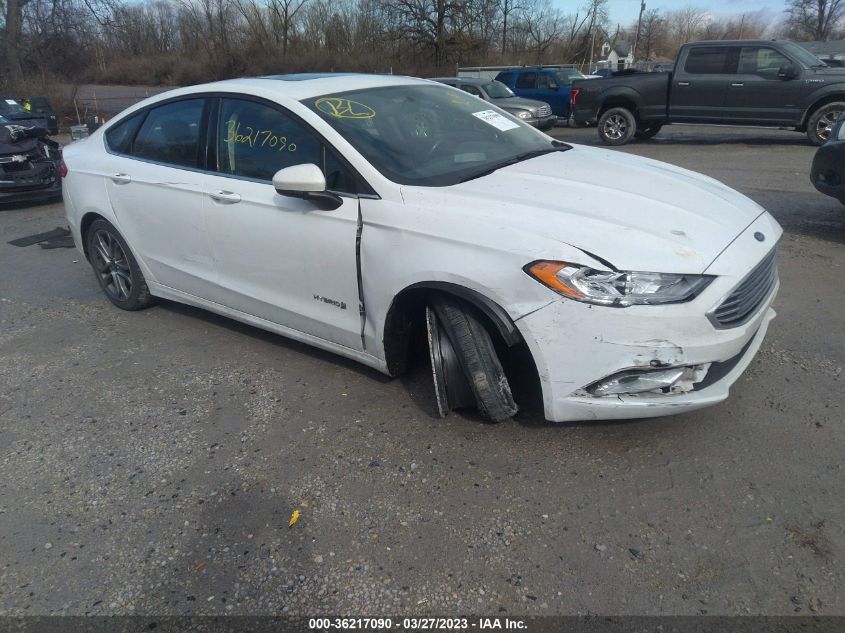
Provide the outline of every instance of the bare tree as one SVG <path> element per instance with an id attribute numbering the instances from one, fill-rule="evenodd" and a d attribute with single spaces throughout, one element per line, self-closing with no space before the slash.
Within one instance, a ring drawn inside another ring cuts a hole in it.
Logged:
<path id="1" fill-rule="evenodd" d="M 647 60 L 651 59 L 652 55 L 663 46 L 667 33 L 667 26 L 666 21 L 658 9 L 649 9 L 643 13 L 640 27 L 639 46 L 641 53 L 640 58 Z"/>
<path id="2" fill-rule="evenodd" d="M 845 3 L 841 0 L 789 0 L 786 12 L 785 30 L 788 35 L 794 39 L 805 40 L 825 41 L 829 39 L 840 24 L 845 13 Z"/>

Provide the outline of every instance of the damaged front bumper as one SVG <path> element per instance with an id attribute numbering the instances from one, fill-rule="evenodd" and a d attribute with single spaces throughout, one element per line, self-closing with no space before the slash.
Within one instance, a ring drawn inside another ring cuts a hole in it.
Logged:
<path id="1" fill-rule="evenodd" d="M 659 338 L 624 343 L 606 340 L 599 332 L 594 335 L 591 342 L 578 345 L 558 355 L 542 354 L 538 349 L 534 356 L 543 389 L 545 416 L 551 421 L 626 419 L 670 415 L 714 405 L 727 399 L 730 388 L 748 366 L 757 352 L 776 313 L 770 306 L 777 288 L 756 316 L 743 327 L 717 333 L 713 343 L 692 342 L 688 344 Z M 591 394 L 588 388 L 622 371 L 637 369 L 646 372 L 670 367 L 683 369 L 682 376 L 670 387 L 637 393 Z M 550 328 L 559 328 L 567 319 L 557 308 L 564 302 L 558 302 L 521 319 L 518 324 L 526 339 Z"/>
<path id="2" fill-rule="evenodd" d="M 764 217 L 752 226 L 706 270 L 716 278 L 697 298 L 685 303 L 618 308 L 598 306 L 565 299 L 558 300 L 515 321 L 534 358 L 543 391 L 545 417 L 551 421 L 624 419 L 669 415 L 713 405 L 727 399 L 730 388 L 755 357 L 775 313 L 771 307 L 779 287 L 774 260 L 776 252 L 771 241 L 776 242 L 781 230 Z M 713 323 L 715 308 L 735 305 L 736 291 L 755 297 L 755 304 L 744 318 Z M 761 284 L 758 295 L 753 287 L 746 290 L 748 280 Z M 758 241 L 764 231 L 772 240 Z M 762 275 L 770 269 L 770 278 Z"/>

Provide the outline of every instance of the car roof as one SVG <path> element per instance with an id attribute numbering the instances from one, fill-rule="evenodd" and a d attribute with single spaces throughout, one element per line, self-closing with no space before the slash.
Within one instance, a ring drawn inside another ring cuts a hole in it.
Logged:
<path id="1" fill-rule="evenodd" d="M 421 85 L 432 84 L 430 80 L 403 76 L 354 73 L 310 73 L 304 74 L 277 75 L 226 80 L 176 89 L 156 96 L 167 98 L 201 92 L 219 91 L 226 92 L 245 92 L 258 91 L 262 93 L 274 93 L 278 96 L 298 100 L 362 89 L 404 85 Z"/>
<path id="2" fill-rule="evenodd" d="M 486 85 L 496 80 L 492 79 L 470 77 L 439 77 L 431 79 L 434 81 L 443 82 L 449 81 L 465 83 L 475 85 Z"/>
<path id="3" fill-rule="evenodd" d="M 782 44 L 788 42 L 788 40 L 775 40 L 772 39 L 768 40 L 705 40 L 686 43 L 689 46 L 756 46 L 778 44 Z"/>

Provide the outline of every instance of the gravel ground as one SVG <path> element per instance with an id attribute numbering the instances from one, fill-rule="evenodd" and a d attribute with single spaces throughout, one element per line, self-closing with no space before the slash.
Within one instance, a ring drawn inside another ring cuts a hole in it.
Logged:
<path id="1" fill-rule="evenodd" d="M 668 127 L 654 140 L 621 148 L 704 172 L 734 186 L 767 207 L 784 225 L 778 314 L 760 353 L 724 404 L 708 410 L 667 418 L 622 423 L 546 424 L 533 409 L 508 422 L 491 426 L 468 414 L 436 419 L 428 369 L 422 365 L 404 379 L 391 380 L 354 363 L 195 309 L 168 303 L 140 313 L 119 312 L 102 297 L 89 267 L 73 249 L 15 248 L 6 241 L 63 224 L 62 204 L 0 211 L 0 607 L 0 614 L 502 614 L 845 614 L 845 506 L 843 499 L 845 320 L 845 207 L 813 191 L 807 176 L 814 149 L 796 132 Z M 595 145 L 595 130 L 558 129 L 561 138 Z M 287 527 L 293 509 L 302 512 L 297 524 Z"/>

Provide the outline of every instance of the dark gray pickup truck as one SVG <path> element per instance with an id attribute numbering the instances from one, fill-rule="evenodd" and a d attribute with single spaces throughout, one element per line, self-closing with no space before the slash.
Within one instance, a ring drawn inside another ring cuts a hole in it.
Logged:
<path id="1" fill-rule="evenodd" d="M 635 73 L 601 79 L 587 79 L 574 82 L 571 94 L 571 112 L 576 125 L 597 123 L 599 137 L 608 145 L 621 145 L 633 138 L 651 138 L 666 124 L 682 123 L 789 127 L 806 134 L 813 144 L 820 145 L 826 140 L 837 117 L 845 108 L 845 68 L 831 68 L 799 45 L 786 41 L 744 41 L 709 41 L 684 44 L 679 50 L 673 71 L 666 73 Z"/>

